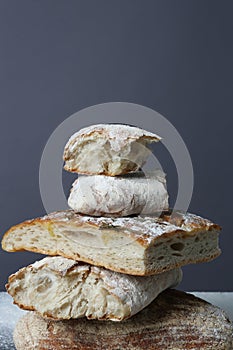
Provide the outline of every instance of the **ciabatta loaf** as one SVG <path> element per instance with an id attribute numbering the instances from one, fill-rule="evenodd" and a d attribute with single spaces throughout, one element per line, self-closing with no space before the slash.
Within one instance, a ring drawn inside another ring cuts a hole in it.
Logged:
<path id="1" fill-rule="evenodd" d="M 46 320 L 40 317 L 33 312 L 30 312 L 19 321 L 14 332 L 14 340 L 17 350 L 101 350 L 189 350 L 232 350 L 232 326 L 225 313 L 218 308 L 200 299 L 188 294 L 174 290 L 169 290 L 164 292 L 151 304 L 144 310 L 128 320 L 120 322 L 108 322 L 82 319 L 78 320 L 62 321 L 52 321 Z"/>
<path id="2" fill-rule="evenodd" d="M 153 214 L 160 211 L 166 210 L 169 208 L 168 201 L 168 194 L 166 188 L 165 174 L 158 170 L 153 173 L 145 175 L 141 172 L 131 173 L 126 175 L 113 177 L 103 175 L 81 176 L 74 182 L 68 201 L 69 206 L 76 212 L 93 216 L 104 216 L 117 217 L 128 216 L 134 214 Z"/>
<path id="3" fill-rule="evenodd" d="M 141 277 L 142 276 L 132 276 L 114 272 L 103 268 L 92 266 L 88 264 L 60 257 L 46 257 L 40 261 L 21 269 L 16 273 L 10 276 L 7 288 L 8 293 L 13 297 L 15 303 L 22 308 L 28 310 L 35 310 L 44 317 L 48 317 L 59 320 L 85 317 L 92 319 L 119 321 L 130 317 L 140 311 L 148 305 L 164 290 L 170 287 L 174 287 L 181 281 L 182 273 L 180 269 L 173 270 L 157 275 Z"/>
<path id="4" fill-rule="evenodd" d="M 220 227 L 207 220 L 192 214 L 177 213 L 172 216 L 168 213 L 164 213 L 159 217 L 145 216 L 116 218 L 94 217 L 78 214 L 71 210 L 56 212 L 44 217 L 26 221 L 11 228 L 3 237 L 2 246 L 4 250 L 11 252 L 25 250 L 37 252 L 48 255 L 59 255 L 79 261 L 83 261 L 94 265 L 106 267 L 111 270 L 133 275 L 151 275 L 176 268 L 186 264 L 208 261 L 218 256 L 220 252 L 218 245 L 218 235 Z"/>
<path id="5" fill-rule="evenodd" d="M 96 125 L 92 125 L 86 128 L 80 130 L 71 137 L 65 147 L 64 154 L 64 158 L 65 164 L 64 168 L 68 171 L 86 174 L 103 174 L 112 176 L 119 175 L 138 170 L 145 162 L 150 154 L 151 153 L 147 146 L 151 143 L 159 141 L 160 137 L 157 135 L 139 128 L 120 124 L 100 124 Z"/>

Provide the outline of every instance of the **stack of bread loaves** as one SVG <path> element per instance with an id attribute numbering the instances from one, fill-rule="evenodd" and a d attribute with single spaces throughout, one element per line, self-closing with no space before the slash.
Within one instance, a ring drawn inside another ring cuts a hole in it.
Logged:
<path id="1" fill-rule="evenodd" d="M 149 145 L 160 140 L 159 136 L 135 127 L 116 124 L 99 124 L 83 129 L 72 136 L 65 147 L 64 156 L 66 170 L 82 174 L 74 183 L 68 200 L 69 206 L 73 209 L 54 213 L 16 225 L 5 234 L 2 243 L 3 249 L 11 252 L 22 250 L 34 251 L 51 256 L 22 269 L 9 277 L 7 290 L 19 307 L 36 312 L 29 313 L 19 321 L 14 334 L 15 345 L 18 350 L 93 349 L 117 350 L 122 349 L 231 349 L 232 337 L 232 326 L 222 311 L 190 295 L 173 290 L 169 290 L 159 295 L 162 291 L 175 286 L 181 281 L 182 275 L 180 267 L 185 264 L 209 261 L 219 255 L 218 238 L 219 226 L 196 215 L 169 211 L 165 175 L 160 171 L 145 175 L 140 170 L 150 154 Z"/>

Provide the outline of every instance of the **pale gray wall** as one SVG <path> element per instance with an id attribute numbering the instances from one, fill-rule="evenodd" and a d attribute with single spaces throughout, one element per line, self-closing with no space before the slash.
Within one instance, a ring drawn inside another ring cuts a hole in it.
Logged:
<path id="1" fill-rule="evenodd" d="M 0 0 L 0 110 L 1 126 L 0 131 L 1 167 L 0 180 L 1 194 L 0 198 L 1 220 L 0 224 L 2 235 L 8 227 L 25 219 L 38 216 L 44 213 L 38 187 L 38 168 L 42 150 L 51 132 L 68 116 L 84 107 L 103 102 L 116 101 L 126 101 L 145 105 L 157 110 L 170 120 L 184 138 L 192 157 L 195 174 L 195 189 L 190 210 L 212 219 L 223 226 L 221 244 L 223 255 L 212 263 L 186 267 L 182 288 L 192 290 L 233 290 L 232 268 L 233 263 L 232 250 L 233 243 L 232 226 L 232 209 L 231 205 L 233 169 L 232 163 L 233 69 L 233 26 L 232 17 L 233 1 L 170 0 L 148 1 L 126 0 L 70 1 L 60 0 Z M 23 266 L 39 258 L 39 255 L 27 253 L 8 253 L 0 251 L 1 291 L 8 275 Z M 163 159 L 165 169 L 171 174 L 176 173 L 168 155 L 161 147 L 160 153 Z M 170 174 L 169 187 L 171 193 L 175 193 L 176 179 Z M 72 179 L 64 175 L 67 189 Z"/>

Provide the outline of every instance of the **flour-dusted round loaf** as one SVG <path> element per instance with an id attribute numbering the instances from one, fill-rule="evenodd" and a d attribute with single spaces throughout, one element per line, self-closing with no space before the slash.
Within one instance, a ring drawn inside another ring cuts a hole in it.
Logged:
<path id="1" fill-rule="evenodd" d="M 166 185 L 165 174 L 158 170 L 157 171 L 146 174 L 142 172 L 138 172 L 120 176 L 112 177 L 103 175 L 81 176 L 74 182 L 68 201 L 69 206 L 76 212 L 93 216 L 111 216 L 109 217 L 128 216 L 134 214 L 153 214 L 157 212 L 161 212 L 169 208 L 168 201 L 168 195 Z"/>
<path id="2" fill-rule="evenodd" d="M 129 318 L 140 311 L 152 302 L 163 290 L 178 285 L 182 278 L 182 273 L 180 269 L 173 270 L 157 275 L 143 277 L 126 275 L 84 263 L 61 257 L 46 257 L 40 261 L 21 269 L 17 272 L 9 277 L 7 288 L 8 293 L 13 297 L 15 303 L 22 308 L 28 310 L 35 310 L 44 317 L 48 317 L 59 320 L 85 317 L 92 319 L 119 321 Z"/>
<path id="3" fill-rule="evenodd" d="M 113 350 L 199 350 L 232 350 L 232 326 L 228 318 L 222 310 L 198 298 L 186 293 L 174 290 L 167 290 L 161 294 L 157 299 L 145 309 L 130 319 L 120 322 L 110 322 L 83 319 L 66 321 L 54 321 L 46 320 L 40 317 L 33 312 L 30 312 L 19 321 L 14 332 L 14 340 L 17 350 Z"/>
<path id="4" fill-rule="evenodd" d="M 148 148 L 150 143 L 159 141 L 161 138 L 155 134 L 136 127 L 120 124 L 97 124 L 82 129 L 77 132 L 70 138 L 65 147 L 64 154 L 64 158 L 65 164 L 64 168 L 68 171 L 85 174 L 102 174 L 112 176 L 124 174 L 137 170 L 143 166 L 151 152 Z"/>
<path id="5" fill-rule="evenodd" d="M 193 214 L 175 213 L 164 212 L 160 217 L 154 216 L 141 216 L 116 218 L 87 216 L 75 213 L 73 209 L 49 214 L 41 218 L 26 221 L 11 228 L 3 237 L 2 246 L 4 250 L 13 252 L 23 250 L 32 251 L 48 255 L 59 255 L 76 260 L 107 268 L 111 270 L 133 275 L 150 275 L 159 273 L 188 264 L 212 260 L 220 254 L 218 243 L 218 238 L 220 227 L 208 220 Z"/>

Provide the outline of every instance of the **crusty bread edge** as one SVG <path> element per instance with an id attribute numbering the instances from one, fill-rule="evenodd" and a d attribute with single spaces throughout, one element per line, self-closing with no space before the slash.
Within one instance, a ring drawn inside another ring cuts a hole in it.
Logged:
<path id="1" fill-rule="evenodd" d="M 221 250 L 218 248 L 216 249 L 216 253 L 206 257 L 200 258 L 196 260 L 190 259 L 182 262 L 167 266 L 167 268 L 161 269 L 156 269 L 148 271 L 138 271 L 130 269 L 125 269 L 114 266 L 110 264 L 106 265 L 101 264 L 101 263 L 85 257 L 83 257 L 78 254 L 64 254 L 63 252 L 59 251 L 46 250 L 34 248 L 26 249 L 24 247 L 20 247 L 11 250 L 7 249 L 5 245 L 5 241 L 9 234 L 16 229 L 23 227 L 26 225 L 29 226 L 33 225 L 42 224 L 45 226 L 51 224 L 53 220 L 48 217 L 44 218 L 39 218 L 28 220 L 11 227 L 4 235 L 2 241 L 2 249 L 9 252 L 28 251 L 42 254 L 52 256 L 61 256 L 78 261 L 82 261 L 90 264 L 106 268 L 116 272 L 134 275 L 137 276 L 147 276 L 161 273 L 166 271 L 184 266 L 189 264 L 207 262 L 213 260 L 221 254 Z M 206 231 L 219 231 L 222 229 L 219 225 L 212 223 L 209 225 L 204 225 L 202 219 L 200 222 L 200 226 L 193 225 L 193 229 L 191 231 L 187 232 L 181 229 L 177 229 L 173 231 L 162 234 L 164 238 L 171 237 L 180 232 L 187 236 L 192 235 L 199 232 Z M 136 238 L 137 242 L 143 246 L 146 242 L 141 238 Z M 94 223 L 84 223 L 87 225 L 98 227 L 98 225 Z M 161 237 L 155 237 L 153 243 Z M 62 221 L 57 220 L 56 224 L 62 223 Z"/>
<path id="2" fill-rule="evenodd" d="M 198 259 L 194 261 L 191 259 L 187 260 L 184 262 L 171 265 L 167 266 L 167 268 L 161 269 L 162 270 L 157 269 L 141 272 L 137 270 L 124 269 L 113 266 L 109 264 L 108 265 L 104 265 L 99 262 L 89 259 L 85 257 L 81 257 L 77 258 L 77 256 L 73 255 L 64 254 L 64 253 L 60 251 L 56 252 L 47 250 L 32 248 L 28 250 L 22 247 L 22 248 L 15 249 L 10 251 L 8 249 L 8 253 L 9 252 L 28 251 L 41 254 L 52 256 L 62 256 L 69 259 L 73 259 L 73 260 L 85 262 L 95 266 L 104 267 L 110 270 L 121 273 L 133 275 L 138 276 L 148 276 L 161 273 L 190 264 L 202 263 L 211 261 L 218 257 L 221 253 L 220 249 L 217 250 L 216 253 L 208 257 Z"/>
<path id="3" fill-rule="evenodd" d="M 217 318 L 218 331 L 220 326 L 220 332 L 215 333 L 214 328 L 212 334 L 214 335 L 215 345 L 220 345 L 215 348 L 218 349 L 232 349 L 233 342 L 231 338 L 232 326 L 229 327 L 230 322 L 226 313 L 217 307 L 207 302 L 188 293 L 184 296 L 181 291 L 173 290 L 168 289 L 168 290 L 162 293 L 159 298 L 163 298 L 165 294 L 165 299 L 169 300 L 173 293 L 177 300 L 184 300 L 184 305 L 189 304 L 189 307 L 185 308 L 185 312 L 188 312 L 188 308 L 193 305 L 197 305 L 198 307 L 197 311 L 202 309 L 209 317 L 218 309 L 222 312 L 220 314 Z M 50 324 L 49 320 L 46 321 L 35 313 L 28 313 L 21 318 L 14 331 L 14 340 L 16 345 L 21 349 L 26 349 L 34 350 L 36 341 L 39 335 L 39 330 L 45 331 L 50 329 Z M 159 324 L 152 321 L 151 323 L 147 322 L 143 329 L 143 322 L 144 318 L 142 317 L 141 327 L 140 328 L 138 321 L 134 327 L 133 323 L 125 333 L 125 322 L 122 323 L 124 330 L 119 332 L 118 338 L 123 340 L 123 337 L 127 337 L 124 342 L 125 346 L 129 336 L 134 341 L 134 335 L 136 335 L 137 339 L 134 345 L 141 349 L 148 348 L 148 340 L 151 336 L 150 332 L 154 332 L 154 338 L 158 333 Z M 168 334 L 162 332 L 159 336 L 158 340 L 163 340 L 164 342 L 158 344 L 159 348 L 164 349 L 169 344 L 172 349 L 180 350 L 182 346 L 180 343 L 173 347 Z M 86 328 L 88 322 L 85 322 L 82 328 L 82 322 L 77 321 L 77 334 L 81 334 L 84 336 L 91 336 L 96 339 L 96 334 L 91 327 L 91 331 Z M 56 332 L 53 332 L 53 338 L 46 337 L 47 333 L 43 333 L 44 339 L 46 340 L 45 344 L 40 342 L 41 350 L 50 340 L 50 345 L 55 349 L 57 344 L 56 341 Z M 212 349 L 211 344 L 211 339 L 208 334 L 208 338 L 202 338 L 202 342 L 198 342 L 198 349 Z M 34 333 L 36 337 L 32 339 L 30 329 L 31 331 L 30 324 L 36 325 L 36 333 L 38 328 L 38 334 Z M 98 332 L 98 336 L 104 336 L 105 324 L 99 322 L 100 328 L 98 326 L 97 331 L 103 326 L 103 330 Z M 184 330 L 186 337 L 187 345 L 191 339 L 189 335 L 190 326 Z M 172 330 L 177 331 L 177 327 L 173 328 L 178 324 L 173 317 L 173 323 L 168 323 Z M 104 342 L 108 341 L 111 337 L 116 335 L 112 328 L 109 334 L 109 338 L 104 340 Z M 156 343 L 153 337 L 150 343 L 151 348 L 156 345 Z M 43 322 L 42 327 L 39 327 L 37 321 L 37 317 Z M 93 348 L 99 349 L 99 343 L 93 344 Z M 211 316 L 208 320 L 209 329 L 211 327 Z M 182 303 L 178 302 L 179 306 L 178 310 L 182 310 Z M 200 316 L 202 325 L 204 324 L 205 320 Z M 198 326 L 196 329 L 195 335 L 198 335 Z M 146 339 L 140 337 L 140 335 L 146 335 Z M 74 321 L 71 326 L 76 328 Z M 135 316 L 141 318 L 141 313 Z M 162 324 L 162 328 L 166 333 L 166 327 L 165 329 Z M 220 320 L 222 317 L 223 323 L 220 324 Z M 166 307 L 169 307 L 168 303 L 166 301 Z M 188 325 L 193 325 L 189 321 Z M 174 338 L 176 333 L 172 333 Z M 78 338 L 76 337 L 71 339 L 74 340 Z M 197 317 L 200 314 L 196 312 Z M 30 345 L 28 342 L 28 337 L 30 341 Z M 56 325 L 56 321 L 52 324 Z M 204 343 L 206 339 L 208 343 Z M 70 344 L 70 348 L 74 343 Z M 109 343 L 109 348 L 112 347 Z M 66 324 L 65 322 L 60 324 Z M 194 342 L 197 345 L 194 338 Z M 167 324 L 165 320 L 165 325 Z M 123 342 L 120 345 L 122 346 Z"/>
<path id="4" fill-rule="evenodd" d="M 98 136 L 96 137 L 100 136 L 105 135 L 106 131 L 107 130 L 101 129 L 103 130 L 93 130 L 87 133 L 79 134 L 74 138 L 74 133 L 67 142 L 65 146 L 64 152 L 63 155 L 63 160 L 66 161 L 70 159 L 68 156 L 70 152 L 70 145 L 71 145 L 76 142 L 80 139 L 84 139 L 89 137 L 95 134 Z M 155 136 L 152 136 L 144 134 L 141 136 L 136 136 L 129 135 L 126 140 L 125 145 L 129 142 L 140 142 L 141 140 L 145 140 L 150 143 L 154 142 L 158 142 L 162 140 L 162 138 L 154 133 Z M 144 132 L 146 131 L 140 128 L 136 127 L 134 127 L 141 130 Z M 131 125 L 127 127 L 131 128 Z M 123 124 L 118 124 L 121 125 L 125 125 Z"/>
<path id="5" fill-rule="evenodd" d="M 198 226 L 194 223 L 190 231 L 186 231 L 181 228 L 177 228 L 169 232 L 163 233 L 162 237 L 165 238 L 171 237 L 180 232 L 184 235 L 189 236 L 199 232 L 206 231 L 206 232 L 211 231 L 221 231 L 221 227 L 214 223 L 210 223 L 208 220 L 208 225 L 204 223 L 206 219 L 201 219 Z M 6 251 L 10 251 L 7 250 L 4 242 L 9 234 L 16 229 L 21 228 L 25 226 L 30 226 L 39 224 L 43 224 L 44 226 L 48 225 L 48 227 L 51 223 L 55 223 L 57 225 L 65 223 L 61 220 L 57 219 L 50 219 L 49 215 L 45 217 L 40 217 L 33 219 L 27 220 L 21 223 L 17 224 L 13 226 L 8 230 L 6 232 L 3 237 L 2 242 L 2 249 Z M 97 227 L 101 227 L 97 224 L 92 222 L 79 223 L 81 225 L 75 224 L 80 227 L 84 226 Z M 141 237 L 136 237 L 138 238 L 133 237 L 137 242 L 143 246 L 147 245 L 147 241 Z M 154 238 L 152 245 L 156 240 L 161 239 L 161 235 Z M 79 214 L 80 215 L 85 217 L 85 215 Z M 23 247 L 22 250 L 26 250 Z M 14 251 L 16 250 L 11 250 Z"/>

